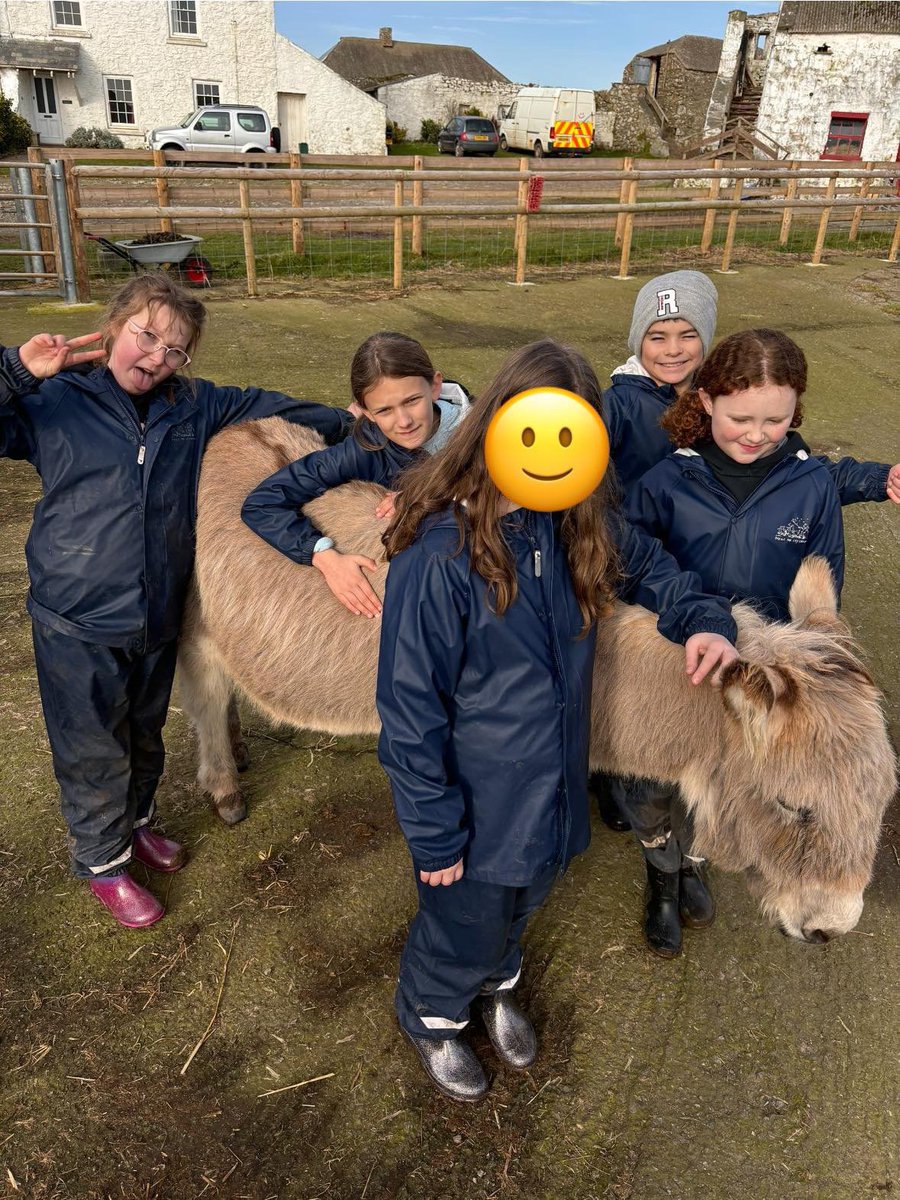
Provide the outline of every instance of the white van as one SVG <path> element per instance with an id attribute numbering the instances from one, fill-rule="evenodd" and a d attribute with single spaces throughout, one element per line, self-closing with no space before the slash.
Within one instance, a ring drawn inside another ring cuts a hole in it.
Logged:
<path id="1" fill-rule="evenodd" d="M 538 157 L 553 153 L 588 154 L 593 146 L 593 126 L 595 102 L 593 91 L 566 88 L 526 87 L 520 89 L 512 105 L 500 109 L 500 148 L 532 151 Z"/>

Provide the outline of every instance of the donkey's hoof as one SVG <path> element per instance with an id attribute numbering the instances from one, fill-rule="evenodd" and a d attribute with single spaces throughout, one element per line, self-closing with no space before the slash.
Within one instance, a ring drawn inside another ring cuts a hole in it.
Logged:
<path id="1" fill-rule="evenodd" d="M 247 807 L 244 799 L 240 792 L 234 792 L 220 799 L 214 800 L 214 806 L 218 815 L 224 823 L 230 826 L 238 824 L 247 817 Z"/>
<path id="2" fill-rule="evenodd" d="M 236 770 L 240 773 L 244 772 L 249 768 L 251 761 L 249 749 L 245 741 L 241 740 L 232 746 L 232 753 Z"/>

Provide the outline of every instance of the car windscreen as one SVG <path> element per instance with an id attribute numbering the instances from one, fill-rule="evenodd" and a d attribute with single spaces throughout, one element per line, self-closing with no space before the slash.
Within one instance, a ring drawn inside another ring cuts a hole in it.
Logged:
<path id="1" fill-rule="evenodd" d="M 198 109 L 190 112 L 180 123 L 180 127 L 185 128 L 189 126 L 196 118 L 200 110 Z"/>
<path id="2" fill-rule="evenodd" d="M 494 127 L 491 121 L 487 119 L 471 119 L 466 121 L 466 131 L 472 133 L 490 133 L 494 132 Z"/>

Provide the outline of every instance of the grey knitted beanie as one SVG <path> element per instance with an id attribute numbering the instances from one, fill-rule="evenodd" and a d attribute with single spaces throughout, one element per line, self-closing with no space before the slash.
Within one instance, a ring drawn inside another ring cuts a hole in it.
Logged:
<path id="1" fill-rule="evenodd" d="M 628 345 L 635 355 L 639 355 L 642 341 L 649 327 L 657 321 L 667 319 L 680 319 L 688 321 L 699 335 L 705 356 L 708 352 L 715 331 L 717 312 L 717 290 L 712 281 L 702 273 L 690 270 L 681 270 L 655 277 L 642 287 L 636 298 Z"/>

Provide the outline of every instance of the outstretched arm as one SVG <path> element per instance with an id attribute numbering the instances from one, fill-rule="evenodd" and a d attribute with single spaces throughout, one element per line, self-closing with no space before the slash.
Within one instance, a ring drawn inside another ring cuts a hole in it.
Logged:
<path id="1" fill-rule="evenodd" d="M 103 359 L 107 356 L 101 346 L 88 351 L 81 348 L 99 340 L 102 336 L 100 331 L 67 340 L 64 335 L 37 334 L 18 348 L 19 359 L 27 371 L 37 379 L 46 379 L 67 368 Z"/>

